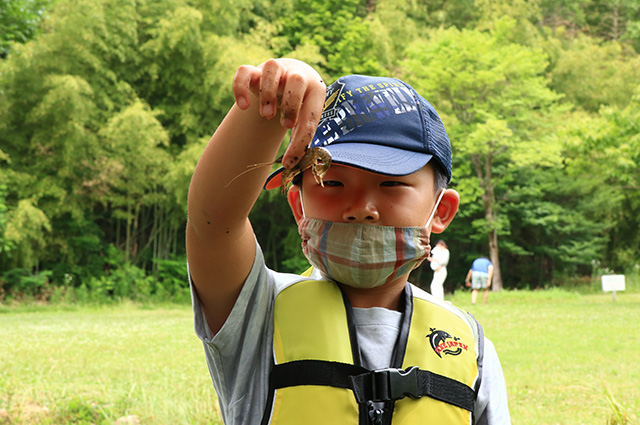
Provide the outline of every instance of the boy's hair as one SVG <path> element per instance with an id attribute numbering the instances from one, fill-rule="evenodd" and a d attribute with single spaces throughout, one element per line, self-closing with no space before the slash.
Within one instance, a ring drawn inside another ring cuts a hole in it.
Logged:
<path id="1" fill-rule="evenodd" d="M 436 186 L 443 189 L 451 179 L 451 146 L 443 124 L 433 106 L 407 84 L 397 79 L 356 75 L 348 75 L 328 86 L 324 109 L 310 148 L 323 148 L 331 157 L 331 163 L 350 166 L 378 174 L 397 176 L 412 174 L 429 163 L 433 165 Z M 280 168 L 270 175 L 264 187 L 270 189 L 280 187 L 282 183 L 281 174 L 284 168 Z"/>
<path id="2" fill-rule="evenodd" d="M 432 165 L 434 176 L 434 181 L 436 193 L 440 190 L 448 188 L 448 178 L 446 174 L 443 170 L 441 165 L 437 162 L 434 161 Z"/>

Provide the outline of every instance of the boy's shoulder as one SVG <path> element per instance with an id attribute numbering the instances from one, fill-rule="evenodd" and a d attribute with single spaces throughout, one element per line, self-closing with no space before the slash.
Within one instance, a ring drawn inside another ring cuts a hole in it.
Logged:
<path id="1" fill-rule="evenodd" d="M 284 273 L 272 271 L 272 274 L 274 277 L 276 295 L 280 294 L 281 292 L 295 284 L 304 281 L 308 281 L 312 280 L 315 281 L 324 280 L 328 280 L 322 276 L 320 272 L 313 268 L 309 268 L 304 272 L 300 274 L 292 273 Z"/>

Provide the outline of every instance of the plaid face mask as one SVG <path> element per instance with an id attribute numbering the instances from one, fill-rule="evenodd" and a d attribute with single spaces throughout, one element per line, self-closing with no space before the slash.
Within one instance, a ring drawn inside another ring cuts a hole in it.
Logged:
<path id="1" fill-rule="evenodd" d="M 428 227 L 399 227 L 352 223 L 340 223 L 305 217 L 300 221 L 299 232 L 302 238 L 302 249 L 310 264 L 328 278 L 349 286 L 361 288 L 373 288 L 394 280 L 410 272 L 421 264 L 430 254 Z"/>

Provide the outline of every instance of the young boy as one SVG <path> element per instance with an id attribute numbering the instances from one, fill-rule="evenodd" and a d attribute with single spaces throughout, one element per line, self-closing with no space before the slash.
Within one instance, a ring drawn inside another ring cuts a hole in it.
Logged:
<path id="1" fill-rule="evenodd" d="M 318 73 L 306 64 L 287 58 L 239 68 L 232 84 L 236 102 L 208 144 L 196 168 L 189 190 L 187 248 L 197 334 L 202 340 L 225 424 L 323 424 L 460 423 L 499 424 L 510 423 L 503 374 L 493 345 L 483 337 L 480 326 L 466 314 L 407 283 L 408 273 L 429 255 L 429 232 L 441 233 L 452 220 L 458 208 L 459 194 L 445 187 L 451 176 L 451 154 L 448 138 L 436 111 L 409 86 L 395 79 L 359 76 L 343 77 L 327 89 Z M 284 180 L 295 179 L 286 193 L 301 234 L 303 250 L 313 267 L 308 277 L 277 273 L 267 268 L 247 216 L 268 178 L 267 188 L 279 188 Z M 269 168 L 288 129 L 292 129 L 291 141 L 283 158 L 284 168 L 269 176 Z"/>

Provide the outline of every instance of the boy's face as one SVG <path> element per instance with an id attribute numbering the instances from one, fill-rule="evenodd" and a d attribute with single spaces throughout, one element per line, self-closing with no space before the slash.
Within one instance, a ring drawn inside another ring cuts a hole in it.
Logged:
<path id="1" fill-rule="evenodd" d="M 390 226 L 425 226 L 436 200 L 436 192 L 432 167 L 428 165 L 414 173 L 406 176 L 387 176 L 333 163 L 323 178 L 324 187 L 316 182 L 308 169 L 302 180 L 303 205 L 306 216 L 335 222 L 363 223 Z M 451 220 L 457 211 L 458 199 L 456 191 L 447 190 L 436 215 L 432 221 L 435 232 L 441 232 Z M 294 186 L 289 195 L 289 200 L 297 220 L 301 218 L 301 209 L 299 205 L 299 189 Z M 443 227 L 441 209 L 450 215 Z M 451 204 L 451 197 L 455 198 L 455 205 Z"/>

